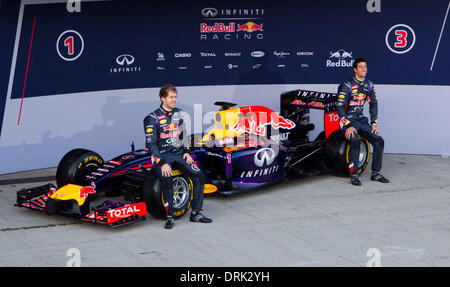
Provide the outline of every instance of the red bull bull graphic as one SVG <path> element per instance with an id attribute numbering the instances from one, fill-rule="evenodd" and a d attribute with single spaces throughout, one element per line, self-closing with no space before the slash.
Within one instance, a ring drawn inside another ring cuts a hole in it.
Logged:
<path id="1" fill-rule="evenodd" d="M 354 100 L 350 101 L 350 105 L 357 105 L 362 104 L 362 106 L 365 102 L 364 100 L 366 99 L 366 95 L 362 93 L 361 93 L 354 97 Z M 361 103 L 362 102 L 364 103 Z"/>
<path id="2" fill-rule="evenodd" d="M 81 187 L 80 192 L 80 199 L 87 198 L 89 194 L 95 194 L 96 192 L 95 190 L 96 186 L 94 182 L 92 182 L 90 186 Z"/>
<path id="3" fill-rule="evenodd" d="M 180 135 L 181 131 L 178 125 L 172 123 L 168 125 L 167 125 L 160 134 L 160 137 L 163 138 L 167 138 L 176 137 Z"/>
<path id="4" fill-rule="evenodd" d="M 174 131 L 178 129 L 179 128 L 178 125 L 172 123 L 170 124 L 164 128 L 164 131 Z"/>
<path id="5" fill-rule="evenodd" d="M 250 33 L 256 31 L 263 31 L 263 24 L 257 24 L 253 22 L 247 22 L 247 23 L 240 25 L 238 23 L 238 27 L 237 32 L 241 31 L 250 32 Z"/>
<path id="6" fill-rule="evenodd" d="M 262 136 L 266 135 L 266 126 L 269 125 L 276 129 L 280 128 L 291 129 L 295 127 L 295 123 L 278 115 L 277 113 L 270 109 L 266 107 L 262 106 L 251 106 L 239 108 L 239 112 L 237 122 L 233 127 L 233 131 L 238 133 L 241 132 L 245 132 L 250 134 L 254 134 Z"/>

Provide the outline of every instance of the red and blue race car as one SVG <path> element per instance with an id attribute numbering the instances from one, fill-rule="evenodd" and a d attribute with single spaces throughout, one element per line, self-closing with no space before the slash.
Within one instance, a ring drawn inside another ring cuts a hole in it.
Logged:
<path id="1" fill-rule="evenodd" d="M 280 114 L 264 106 L 235 107 L 235 103 L 215 102 L 220 108 L 215 114 L 213 127 L 202 134 L 191 135 L 191 155 L 197 165 L 206 175 L 205 194 L 216 193 L 226 195 L 253 190 L 263 186 L 315 174 L 336 170 L 347 172 L 349 147 L 341 132 L 339 124 L 340 119 L 335 110 L 337 94 L 300 90 L 296 90 L 280 94 Z M 50 184 L 18 191 L 16 206 L 43 211 L 49 214 L 57 214 L 76 217 L 82 220 L 113 227 L 117 227 L 143 220 L 148 212 L 156 218 L 165 218 L 166 214 L 160 181 L 152 169 L 153 163 L 147 149 L 135 150 L 133 144 L 131 151 L 106 161 L 97 153 L 83 149 L 74 149 L 64 156 L 57 167 L 56 180 L 57 186 Z M 190 207 L 190 203 L 193 197 L 193 185 L 191 179 L 175 166 L 173 170 L 174 205 L 175 217 L 181 217 Z M 309 109 L 324 110 L 324 130 L 312 141 L 307 134 L 316 127 L 309 121 Z M 370 145 L 362 136 L 358 169 L 359 174 L 364 171 L 370 158 Z M 93 204 L 104 196 L 122 196 L 124 201 L 105 201 L 99 204 Z"/>

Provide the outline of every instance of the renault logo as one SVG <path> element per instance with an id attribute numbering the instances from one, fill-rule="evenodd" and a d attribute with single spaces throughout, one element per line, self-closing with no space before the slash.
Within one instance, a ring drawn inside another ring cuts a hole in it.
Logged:
<path id="1" fill-rule="evenodd" d="M 124 64 L 129 65 L 133 64 L 135 60 L 133 56 L 132 55 L 124 54 L 125 55 L 121 55 L 116 58 L 116 63 L 119 65 L 123 66 Z"/>
<path id="2" fill-rule="evenodd" d="M 214 8 L 204 8 L 201 12 L 202 16 L 205 17 L 216 17 L 218 14 L 218 10 Z"/>
<path id="3" fill-rule="evenodd" d="M 254 158 L 254 162 L 256 166 L 261 167 L 265 165 L 270 165 L 274 160 L 276 156 L 276 154 L 274 150 L 270 148 L 262 148 L 264 149 L 260 149 L 255 155 Z"/>

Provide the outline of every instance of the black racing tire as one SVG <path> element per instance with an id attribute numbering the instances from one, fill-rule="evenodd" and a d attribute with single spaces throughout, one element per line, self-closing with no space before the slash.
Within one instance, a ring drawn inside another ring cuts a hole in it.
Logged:
<path id="1" fill-rule="evenodd" d="M 349 173 L 349 158 L 350 146 L 344 137 L 340 142 L 338 148 L 338 152 L 339 156 L 338 161 L 338 167 L 342 173 Z M 367 139 L 362 136 L 363 135 L 358 135 L 360 142 L 360 153 L 358 165 L 358 175 L 364 172 L 370 159 L 370 145 Z"/>
<path id="2" fill-rule="evenodd" d="M 146 203 L 148 211 L 154 218 L 165 219 L 167 215 L 165 206 L 164 205 L 164 199 L 161 182 L 155 173 L 146 176 L 142 188 L 142 195 L 141 199 Z M 189 210 L 193 196 L 193 184 L 191 179 L 180 170 L 173 170 L 174 206 L 174 217 L 177 218 L 181 217 Z"/>
<path id="3" fill-rule="evenodd" d="M 350 148 L 348 142 L 340 130 L 334 132 L 330 135 L 326 141 L 325 152 L 326 156 L 326 160 L 335 168 L 337 173 L 347 176 L 349 173 L 349 152 Z M 360 160 L 358 166 L 358 174 L 361 174 L 365 170 L 370 159 L 370 145 L 367 139 L 361 135 L 357 135 L 360 139 L 361 143 L 360 150 Z"/>
<path id="4" fill-rule="evenodd" d="M 104 162 L 103 158 L 99 154 L 89 150 L 83 149 L 74 149 L 67 153 L 61 160 L 57 168 L 56 177 L 57 186 L 60 188 L 68 183 L 82 185 L 85 181 L 85 177 L 90 173 L 98 169 Z"/>

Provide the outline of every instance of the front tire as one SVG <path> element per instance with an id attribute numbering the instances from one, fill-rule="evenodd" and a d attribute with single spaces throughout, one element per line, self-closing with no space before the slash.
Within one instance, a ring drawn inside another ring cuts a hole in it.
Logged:
<path id="1" fill-rule="evenodd" d="M 61 160 L 57 168 L 56 177 L 56 181 L 59 188 L 69 183 L 73 184 L 82 185 L 85 183 L 85 176 L 98 169 L 102 165 L 104 161 L 102 157 L 98 154 L 92 151 L 84 149 L 74 149 L 67 153 Z"/>
<path id="2" fill-rule="evenodd" d="M 166 209 L 164 205 L 164 198 L 161 181 L 159 179 L 154 173 L 145 177 L 142 189 L 142 200 L 146 203 L 149 213 L 153 216 L 157 218 L 163 219 L 167 217 Z M 181 170 L 173 170 L 173 178 L 172 180 L 174 193 L 174 197 L 173 201 L 174 205 L 174 217 L 178 218 L 184 215 L 190 207 L 193 196 L 193 184 L 190 178 L 184 174 Z"/>

